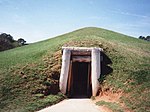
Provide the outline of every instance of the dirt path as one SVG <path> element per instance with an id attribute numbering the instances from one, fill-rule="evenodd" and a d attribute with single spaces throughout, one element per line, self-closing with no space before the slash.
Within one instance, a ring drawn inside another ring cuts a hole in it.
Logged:
<path id="1" fill-rule="evenodd" d="M 37 112 L 100 112 L 100 111 L 96 105 L 89 99 L 67 99 L 69 100 L 65 100 L 57 104 L 52 106 L 39 111 Z"/>

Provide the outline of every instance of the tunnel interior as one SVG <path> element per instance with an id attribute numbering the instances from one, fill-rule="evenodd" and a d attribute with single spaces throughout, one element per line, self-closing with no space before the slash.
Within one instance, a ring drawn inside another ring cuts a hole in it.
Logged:
<path id="1" fill-rule="evenodd" d="M 70 69 L 71 69 L 70 72 L 69 76 L 71 77 L 69 77 L 70 81 L 70 85 L 69 89 L 70 88 L 69 90 L 71 91 L 68 91 L 68 94 L 70 98 L 87 98 L 91 97 L 92 93 L 91 86 L 91 63 L 89 62 L 72 62 Z"/>

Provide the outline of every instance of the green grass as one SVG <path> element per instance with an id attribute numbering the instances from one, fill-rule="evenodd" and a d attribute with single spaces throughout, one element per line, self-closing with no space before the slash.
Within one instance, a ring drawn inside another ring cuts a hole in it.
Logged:
<path id="1" fill-rule="evenodd" d="M 26 111 L 24 112 L 29 111 L 31 111 L 29 112 L 41 109 L 47 106 L 52 105 L 59 102 L 62 98 L 62 97 L 61 93 L 60 95 L 55 96 L 57 95 L 51 95 L 47 96 L 44 98 L 37 100 L 33 102 L 28 103 L 25 107 L 25 110 L 23 107 L 22 110 L 19 111 Z"/>
<path id="2" fill-rule="evenodd" d="M 59 52 L 57 55 L 57 51 L 60 51 L 62 46 L 74 46 L 99 47 L 103 48 L 105 52 L 114 64 L 110 65 L 114 72 L 102 78 L 102 90 L 105 90 L 105 88 L 110 88 L 114 92 L 121 89 L 125 95 L 120 98 L 121 102 L 125 102 L 126 106 L 136 112 L 142 111 L 146 111 L 150 110 L 150 99 L 149 94 L 150 86 L 150 68 L 149 70 L 150 62 L 150 46 L 149 42 L 138 39 L 131 37 L 119 33 L 99 28 L 91 28 L 86 28 L 77 30 L 54 38 L 39 42 L 31 44 L 27 46 L 20 47 L 6 51 L 0 53 L 0 111 L 14 111 L 17 109 L 20 111 L 32 111 L 37 110 L 46 106 L 56 103 L 64 98 L 57 94 L 52 95 L 52 91 L 51 90 L 48 96 L 44 95 L 40 91 L 46 91 L 50 85 L 51 88 L 58 85 L 58 79 L 54 79 L 53 77 L 55 74 L 55 77 L 59 76 L 60 71 L 61 59 L 61 55 Z"/>
<path id="3" fill-rule="evenodd" d="M 121 109 L 120 105 L 114 102 L 107 102 L 103 101 L 100 101 L 96 102 L 96 105 L 103 106 L 105 106 L 110 109 L 114 112 L 124 112 L 122 108 Z"/>

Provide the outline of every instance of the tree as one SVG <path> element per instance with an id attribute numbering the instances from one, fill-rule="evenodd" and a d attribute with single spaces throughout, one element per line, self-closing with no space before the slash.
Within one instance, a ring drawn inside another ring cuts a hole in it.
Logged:
<path id="1" fill-rule="evenodd" d="M 0 34 L 0 41 L 7 41 L 8 43 L 8 41 L 12 43 L 12 42 L 16 42 L 15 41 L 11 35 L 9 34 L 4 33 Z"/>
<path id="2" fill-rule="evenodd" d="M 20 44 L 18 45 L 25 45 L 26 41 L 22 38 L 20 38 L 16 41 Z"/>
<path id="3" fill-rule="evenodd" d="M 150 36 L 145 37 L 143 36 L 139 36 L 139 39 L 146 40 L 146 41 L 150 41 Z"/>
<path id="4" fill-rule="evenodd" d="M 13 38 L 10 34 L 2 33 L 0 35 L 0 51 L 4 51 L 10 49 L 24 45 L 27 45 L 25 40 L 22 38 L 18 39 L 17 41 L 13 39 Z"/>
<path id="5" fill-rule="evenodd" d="M 0 51 L 2 51 L 14 48 L 15 46 L 13 44 L 15 41 L 11 35 L 10 34 L 2 33 L 0 35 Z"/>
<path id="6" fill-rule="evenodd" d="M 145 37 L 143 36 L 139 36 L 139 39 L 141 39 L 145 40 Z"/>
<path id="7" fill-rule="evenodd" d="M 150 36 L 147 36 L 146 39 L 148 41 L 150 41 Z"/>

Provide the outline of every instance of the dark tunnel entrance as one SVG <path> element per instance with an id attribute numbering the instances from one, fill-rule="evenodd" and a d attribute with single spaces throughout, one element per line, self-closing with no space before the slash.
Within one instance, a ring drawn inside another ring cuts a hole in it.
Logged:
<path id="1" fill-rule="evenodd" d="M 68 86 L 70 85 L 70 91 L 68 91 L 68 93 L 69 97 L 74 98 L 86 98 L 91 97 L 92 93 L 91 80 L 91 63 L 89 62 L 72 62 L 70 69 L 71 69 L 70 71 L 71 73 L 69 75 L 70 84 Z"/>

